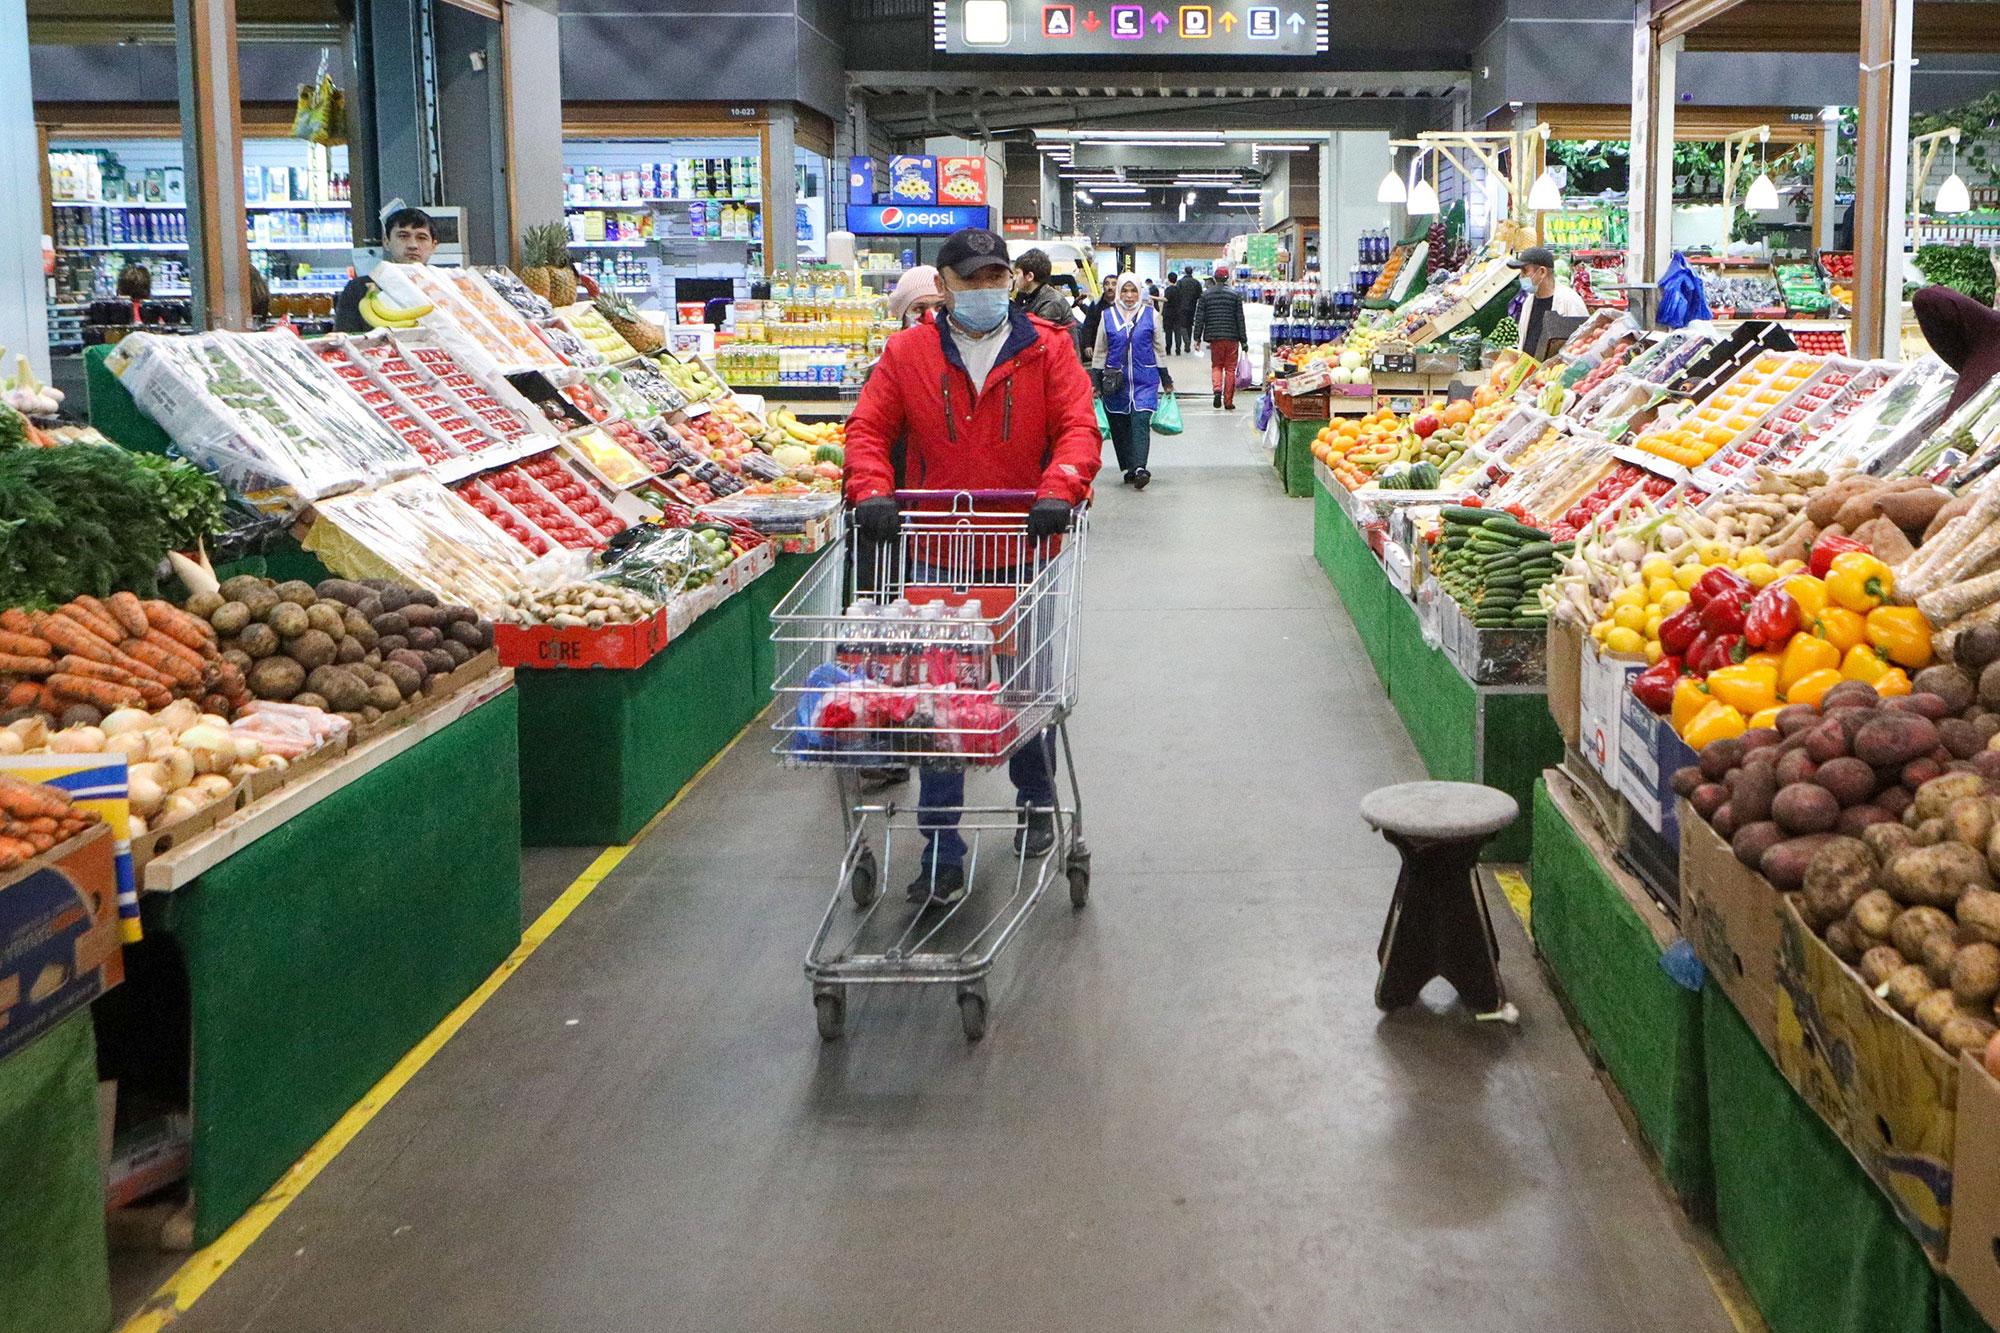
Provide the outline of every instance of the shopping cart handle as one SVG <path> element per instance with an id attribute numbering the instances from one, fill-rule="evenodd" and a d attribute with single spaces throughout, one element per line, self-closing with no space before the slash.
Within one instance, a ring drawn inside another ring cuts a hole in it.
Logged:
<path id="1" fill-rule="evenodd" d="M 919 501 L 955 500 L 961 498 L 984 502 L 1013 503 L 1030 503 L 1037 498 L 1037 491 L 1029 489 L 998 489 L 994 490 L 898 490 L 894 494 L 898 502 Z"/>

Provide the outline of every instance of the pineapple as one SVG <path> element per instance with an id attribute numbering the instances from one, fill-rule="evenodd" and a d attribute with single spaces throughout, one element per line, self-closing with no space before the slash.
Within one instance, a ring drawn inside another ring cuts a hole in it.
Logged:
<path id="1" fill-rule="evenodd" d="M 555 275 L 558 268 L 569 270 L 568 230 L 561 222 L 528 227 L 522 237 L 524 266 L 519 274 L 523 282 L 531 291 L 557 305 L 565 305 L 574 301 L 574 277 L 571 273 L 568 301 L 554 299 Z"/>
<path id="2" fill-rule="evenodd" d="M 621 337 L 636 350 L 643 354 L 658 352 L 663 348 L 663 338 L 650 322 L 640 317 L 629 301 L 607 294 L 596 299 L 595 308 Z"/>

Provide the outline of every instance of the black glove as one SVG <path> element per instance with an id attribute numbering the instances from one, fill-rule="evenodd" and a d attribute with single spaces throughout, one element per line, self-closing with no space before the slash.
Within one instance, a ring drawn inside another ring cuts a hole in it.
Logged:
<path id="1" fill-rule="evenodd" d="M 1026 524 L 1027 535 L 1032 540 L 1041 541 L 1064 531 L 1070 526 L 1074 508 L 1067 502 L 1052 498 L 1044 498 L 1036 501 L 1029 512 Z"/>
<path id="2" fill-rule="evenodd" d="M 854 508 L 854 521 L 856 529 L 864 538 L 877 543 L 886 543 L 894 540 L 898 534 L 900 525 L 900 509 L 898 501 L 894 497 L 882 496 L 861 502 Z"/>

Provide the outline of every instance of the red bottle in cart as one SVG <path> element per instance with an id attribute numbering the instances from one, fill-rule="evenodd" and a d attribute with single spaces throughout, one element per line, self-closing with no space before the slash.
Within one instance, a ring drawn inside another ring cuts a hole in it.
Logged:
<path id="1" fill-rule="evenodd" d="M 954 629 L 945 623 L 945 606 L 940 602 L 927 602 L 918 608 L 916 668 L 911 684 L 935 689 L 956 683 L 958 667 Z"/>
<path id="2" fill-rule="evenodd" d="M 984 689 L 992 679 L 994 639 L 992 629 L 984 621 L 978 605 L 969 602 L 957 608 L 958 632 L 955 680 L 960 689 Z"/>
<path id="3" fill-rule="evenodd" d="M 867 602 L 857 602 L 846 609 L 841 636 L 835 647 L 835 663 L 843 670 L 856 675 L 865 675 L 869 670 L 875 608 Z"/>
<path id="4" fill-rule="evenodd" d="M 909 684 L 912 676 L 914 610 L 906 599 L 899 598 L 878 612 L 882 624 L 878 632 L 869 675 L 876 682 L 889 688 L 900 688 Z"/>

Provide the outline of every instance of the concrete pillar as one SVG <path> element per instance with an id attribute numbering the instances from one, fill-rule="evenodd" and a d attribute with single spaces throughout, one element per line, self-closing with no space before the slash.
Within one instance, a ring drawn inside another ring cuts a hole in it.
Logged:
<path id="1" fill-rule="evenodd" d="M 1839 119 L 1835 118 L 1822 119 L 1816 147 L 1814 188 L 1815 250 L 1832 250 L 1838 219 L 1838 209 L 1835 202 L 1836 164 L 1839 148 Z"/>
<path id="2" fill-rule="evenodd" d="M 1672 252 L 1672 223 L 1677 63 L 1683 42 L 1679 37 L 1661 43 L 1644 19 L 1646 8 L 1642 2 L 1641 19 L 1634 27 L 1632 119 L 1628 215 L 1627 281 L 1638 284 L 1656 282 Z M 1646 297 L 1645 308 L 1650 313 L 1650 296 L 1636 292 L 1634 297 Z"/>
<path id="3" fill-rule="evenodd" d="M 29 63 L 29 44 L 25 5 L 16 3 L 0 9 L 0 185 L 0 307 L 0 347 L 28 356 L 38 378 L 46 381 L 50 373 L 47 325 L 47 283 L 43 272 L 42 159 L 33 110 Z"/>
<path id="4" fill-rule="evenodd" d="M 794 267 L 797 263 L 795 216 L 796 188 L 795 108 L 789 103 L 777 103 L 770 108 L 766 139 L 765 187 L 762 205 L 766 272 Z"/>
<path id="5" fill-rule="evenodd" d="M 518 262 L 519 235 L 528 226 L 564 218 L 562 96 L 557 0 L 509 0 L 503 10 L 502 33 L 507 141 L 510 232 L 502 251 Z"/>
<path id="6" fill-rule="evenodd" d="M 179 96 L 187 206 L 187 226 L 195 326 L 202 328 L 248 329 L 250 322 L 250 271 L 245 214 L 235 0 L 175 0 Z"/>
<path id="7" fill-rule="evenodd" d="M 1862 0 L 1856 165 L 1854 355 L 1865 358 L 1897 355 L 1901 333 L 1903 255 L 1907 222 L 1909 88 L 1914 0 Z"/>

